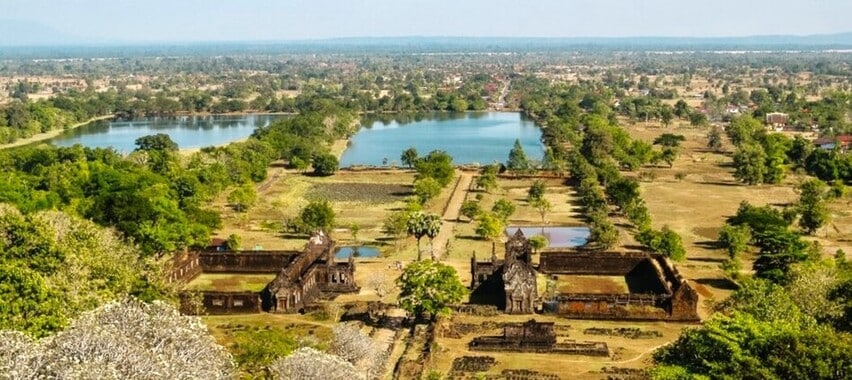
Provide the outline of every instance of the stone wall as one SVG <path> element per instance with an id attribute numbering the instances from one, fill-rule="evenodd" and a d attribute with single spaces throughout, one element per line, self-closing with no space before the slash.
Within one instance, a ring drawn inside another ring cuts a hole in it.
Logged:
<path id="1" fill-rule="evenodd" d="M 172 262 L 172 267 L 168 275 L 168 282 L 176 282 L 187 283 L 202 273 L 202 267 L 198 255 L 194 253 L 178 253 L 174 258 Z"/>
<path id="2" fill-rule="evenodd" d="M 199 258 L 199 262 L 202 268 L 204 273 L 277 273 L 283 268 L 287 266 L 298 256 L 300 252 L 294 251 L 234 251 L 232 252 L 206 252 L 197 254 Z"/>
<path id="3" fill-rule="evenodd" d="M 223 292 L 205 291 L 200 293 L 200 299 L 193 299 L 197 295 L 190 293 L 181 293 L 181 311 L 185 314 L 194 314 L 196 311 L 196 306 L 202 306 L 205 313 L 214 315 L 246 313 L 259 313 L 261 310 L 261 301 L 260 294 L 255 292 Z"/>
<path id="4" fill-rule="evenodd" d="M 543 273 L 548 274 L 598 275 L 625 275 L 635 268 L 641 261 L 648 258 L 648 254 L 639 252 L 624 253 L 608 252 L 559 251 L 545 251 L 540 254 L 540 262 L 538 270 Z"/>
<path id="5" fill-rule="evenodd" d="M 631 320 L 668 320 L 668 313 L 664 307 L 670 298 L 665 295 L 641 294 L 561 294 L 555 300 L 545 305 L 547 310 L 568 317 L 582 319 L 608 319 Z"/>

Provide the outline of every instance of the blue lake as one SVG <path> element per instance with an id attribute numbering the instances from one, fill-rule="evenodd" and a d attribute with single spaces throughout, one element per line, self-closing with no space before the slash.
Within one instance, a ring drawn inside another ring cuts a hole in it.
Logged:
<path id="1" fill-rule="evenodd" d="M 389 165 L 400 165 L 400 154 L 412 145 L 422 157 L 433 150 L 443 150 L 452 156 L 454 164 L 487 164 L 506 161 L 516 139 L 520 141 L 528 158 L 539 160 L 543 157 L 543 148 L 540 128 L 519 113 L 505 112 L 469 112 L 467 113 L 432 113 L 403 120 L 398 119 L 384 120 L 365 120 L 362 127 L 352 138 L 340 161 L 341 167 L 360 165 L 380 166 Z"/>
<path id="2" fill-rule="evenodd" d="M 131 121 L 98 121 L 66 132 L 46 141 L 58 146 L 70 146 L 78 144 L 88 147 L 112 147 L 122 153 L 129 153 L 135 149 L 135 140 L 143 136 L 161 133 L 167 134 L 183 149 L 225 144 L 248 137 L 256 128 L 265 126 L 272 122 L 287 115 L 254 114 L 240 115 L 186 116 L 170 118 L 148 118 Z"/>
<path id="3" fill-rule="evenodd" d="M 350 257 L 350 253 L 354 258 L 374 258 L 379 256 L 379 252 L 378 248 L 367 246 L 360 246 L 356 247 L 352 246 L 341 246 L 343 247 L 338 247 L 335 253 L 335 259 L 347 259 Z"/>
<path id="4" fill-rule="evenodd" d="M 517 227 L 514 226 L 506 228 L 505 233 L 510 236 L 514 235 L 519 228 L 527 238 L 542 234 L 548 240 L 548 248 L 569 248 L 582 246 L 586 244 L 590 237 L 590 229 L 587 227 L 537 227 L 533 226 Z"/>

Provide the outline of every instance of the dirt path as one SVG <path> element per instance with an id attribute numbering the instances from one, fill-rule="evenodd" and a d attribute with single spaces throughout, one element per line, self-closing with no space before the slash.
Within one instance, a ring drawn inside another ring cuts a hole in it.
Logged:
<path id="1" fill-rule="evenodd" d="M 442 217 L 443 223 L 440 231 L 433 241 L 432 247 L 434 259 L 440 259 L 446 251 L 449 242 L 453 237 L 454 231 L 459 217 L 459 213 L 461 206 L 465 199 L 473 178 L 473 173 L 462 172 L 458 182 L 452 194 Z"/>
<path id="2" fill-rule="evenodd" d="M 284 172 L 284 169 L 279 169 L 257 187 L 258 193 L 263 194 L 270 188 L 272 184 L 276 182 Z"/>

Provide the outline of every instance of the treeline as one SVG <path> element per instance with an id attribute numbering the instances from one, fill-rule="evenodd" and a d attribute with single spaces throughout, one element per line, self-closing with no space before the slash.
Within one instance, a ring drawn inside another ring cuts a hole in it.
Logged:
<path id="1" fill-rule="evenodd" d="M 683 137 L 669 134 L 651 143 L 633 139 L 617 124 L 614 111 L 609 102 L 609 90 L 596 84 L 589 83 L 564 87 L 554 86 L 535 78 L 520 78 L 512 82 L 520 84 L 517 90 L 525 113 L 544 124 L 543 139 L 553 160 L 566 161 L 573 185 L 577 189 L 581 204 L 590 223 L 592 244 L 602 249 L 608 249 L 617 245 L 619 240 L 618 232 L 609 217 L 614 212 L 625 217 L 634 225 L 637 240 L 650 249 L 677 260 L 682 260 L 687 256 L 679 235 L 665 227 L 661 230 L 653 230 L 650 215 L 640 194 L 638 180 L 621 175 L 622 170 L 630 171 L 638 169 L 645 165 L 666 161 L 671 166 L 677 156 L 679 144 Z M 660 149 L 653 148 L 655 143 L 661 145 Z"/>
<path id="2" fill-rule="evenodd" d="M 209 147 L 188 157 L 179 154 L 177 145 L 165 135 L 147 136 L 137 140 L 137 150 L 124 157 L 111 149 L 94 149 L 77 146 L 65 148 L 46 146 L 20 148 L 1 151 L 0 202 L 11 203 L 26 213 L 55 209 L 90 219 L 102 225 L 114 227 L 138 245 L 145 254 L 161 253 L 207 245 L 212 231 L 222 225 L 218 213 L 205 209 L 203 205 L 227 188 L 264 180 L 271 161 L 282 159 L 295 166 L 327 158 L 330 142 L 353 132 L 355 114 L 343 108 L 330 106 L 317 111 L 278 121 L 261 130 L 245 142 L 233 143 L 223 147 Z"/>
<path id="3" fill-rule="evenodd" d="M 837 149 L 827 150 L 815 147 L 814 143 L 799 136 L 792 139 L 780 133 L 768 133 L 760 121 L 750 116 L 746 115 L 733 119 L 725 132 L 736 148 L 733 158 L 735 170 L 734 175 L 738 180 L 751 185 L 766 183 L 780 183 L 790 169 L 800 169 L 824 181 L 852 182 L 852 155 L 846 154 Z M 715 144 L 709 144 L 711 148 Z"/>
<path id="4" fill-rule="evenodd" d="M 138 249 L 128 244 L 114 230 L 101 227 L 87 220 L 58 211 L 45 211 L 23 214 L 13 206 L 0 203 L 0 290 L 3 305 L 0 309 L 0 330 L 12 329 L 22 331 L 33 337 L 42 337 L 65 328 L 69 321 L 84 312 L 129 294 L 148 301 L 171 296 L 171 290 L 164 282 L 156 265 L 143 259 Z"/>
<path id="5" fill-rule="evenodd" d="M 726 300 L 715 305 L 716 314 L 700 327 L 686 330 L 675 342 L 654 352 L 655 367 L 649 372 L 654 379 L 721 378 L 815 379 L 838 379 L 852 377 L 852 266 L 841 249 L 830 259 L 821 259 L 819 244 L 806 242 L 790 227 L 796 214 L 766 206 L 759 207 L 743 202 L 735 215 L 728 219 L 720 234 L 720 244 L 728 250 L 730 258 L 723 266 L 726 272 L 738 285 L 738 289 Z M 805 213 L 814 197 L 825 198 L 824 188 L 805 183 L 801 189 L 802 197 L 797 208 Z M 756 249 L 757 258 L 754 263 L 754 277 L 741 272 L 740 255 Z"/>
<path id="6" fill-rule="evenodd" d="M 485 110 L 489 106 L 486 99 L 497 98 L 501 83 L 484 74 L 469 76 L 460 86 L 439 87 L 440 83 L 432 83 L 421 77 L 418 84 L 409 83 L 404 86 L 400 83 L 353 83 L 338 87 L 302 85 L 295 81 L 289 86 L 302 92 L 293 97 L 276 93 L 281 84 L 273 86 L 257 78 L 229 81 L 220 88 L 205 90 L 193 88 L 181 90 L 185 85 L 164 86 L 160 91 L 149 88 L 130 90 L 123 86 L 104 92 L 95 92 L 91 87 L 82 91 L 72 90 L 46 100 L 28 101 L 26 92 L 20 94 L 6 105 L 0 106 L 0 144 L 8 143 L 40 133 L 60 129 L 101 116 L 109 116 L 130 120 L 146 117 L 171 117 L 188 113 L 278 112 L 289 113 L 303 113 L 316 111 L 318 102 L 341 104 L 352 111 L 369 113 Z M 277 84 L 281 81 L 274 77 L 265 79 Z M 438 82 L 444 79 L 429 78 Z"/>

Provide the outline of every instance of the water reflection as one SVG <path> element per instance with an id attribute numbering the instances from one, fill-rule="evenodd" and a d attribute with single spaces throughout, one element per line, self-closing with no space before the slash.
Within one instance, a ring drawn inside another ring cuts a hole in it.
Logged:
<path id="1" fill-rule="evenodd" d="M 98 121 L 67 132 L 47 141 L 58 146 L 70 146 L 78 144 L 88 147 L 112 147 L 123 153 L 127 153 L 135 149 L 135 140 L 140 137 L 158 133 L 166 133 L 182 148 L 199 148 L 204 146 L 219 145 L 248 137 L 257 128 L 264 127 L 278 119 L 289 116 L 285 115 L 249 114 L 244 115 L 181 116 L 173 117 L 159 117 L 139 119 L 128 121 Z"/>
<path id="2" fill-rule="evenodd" d="M 437 113 L 371 115 L 362 119 L 362 129 L 353 136 L 341 159 L 341 167 L 357 165 L 384 166 L 389 163 L 398 165 L 401 152 L 411 146 L 415 147 L 421 155 L 436 149 L 444 150 L 454 158 L 454 163 L 459 164 L 505 162 L 516 138 L 520 141 L 529 159 L 540 160 L 543 155 L 543 147 L 541 143 L 541 130 L 531 121 L 521 117 L 520 113 L 502 112 L 477 112 L 459 113 L 441 112 Z"/>

